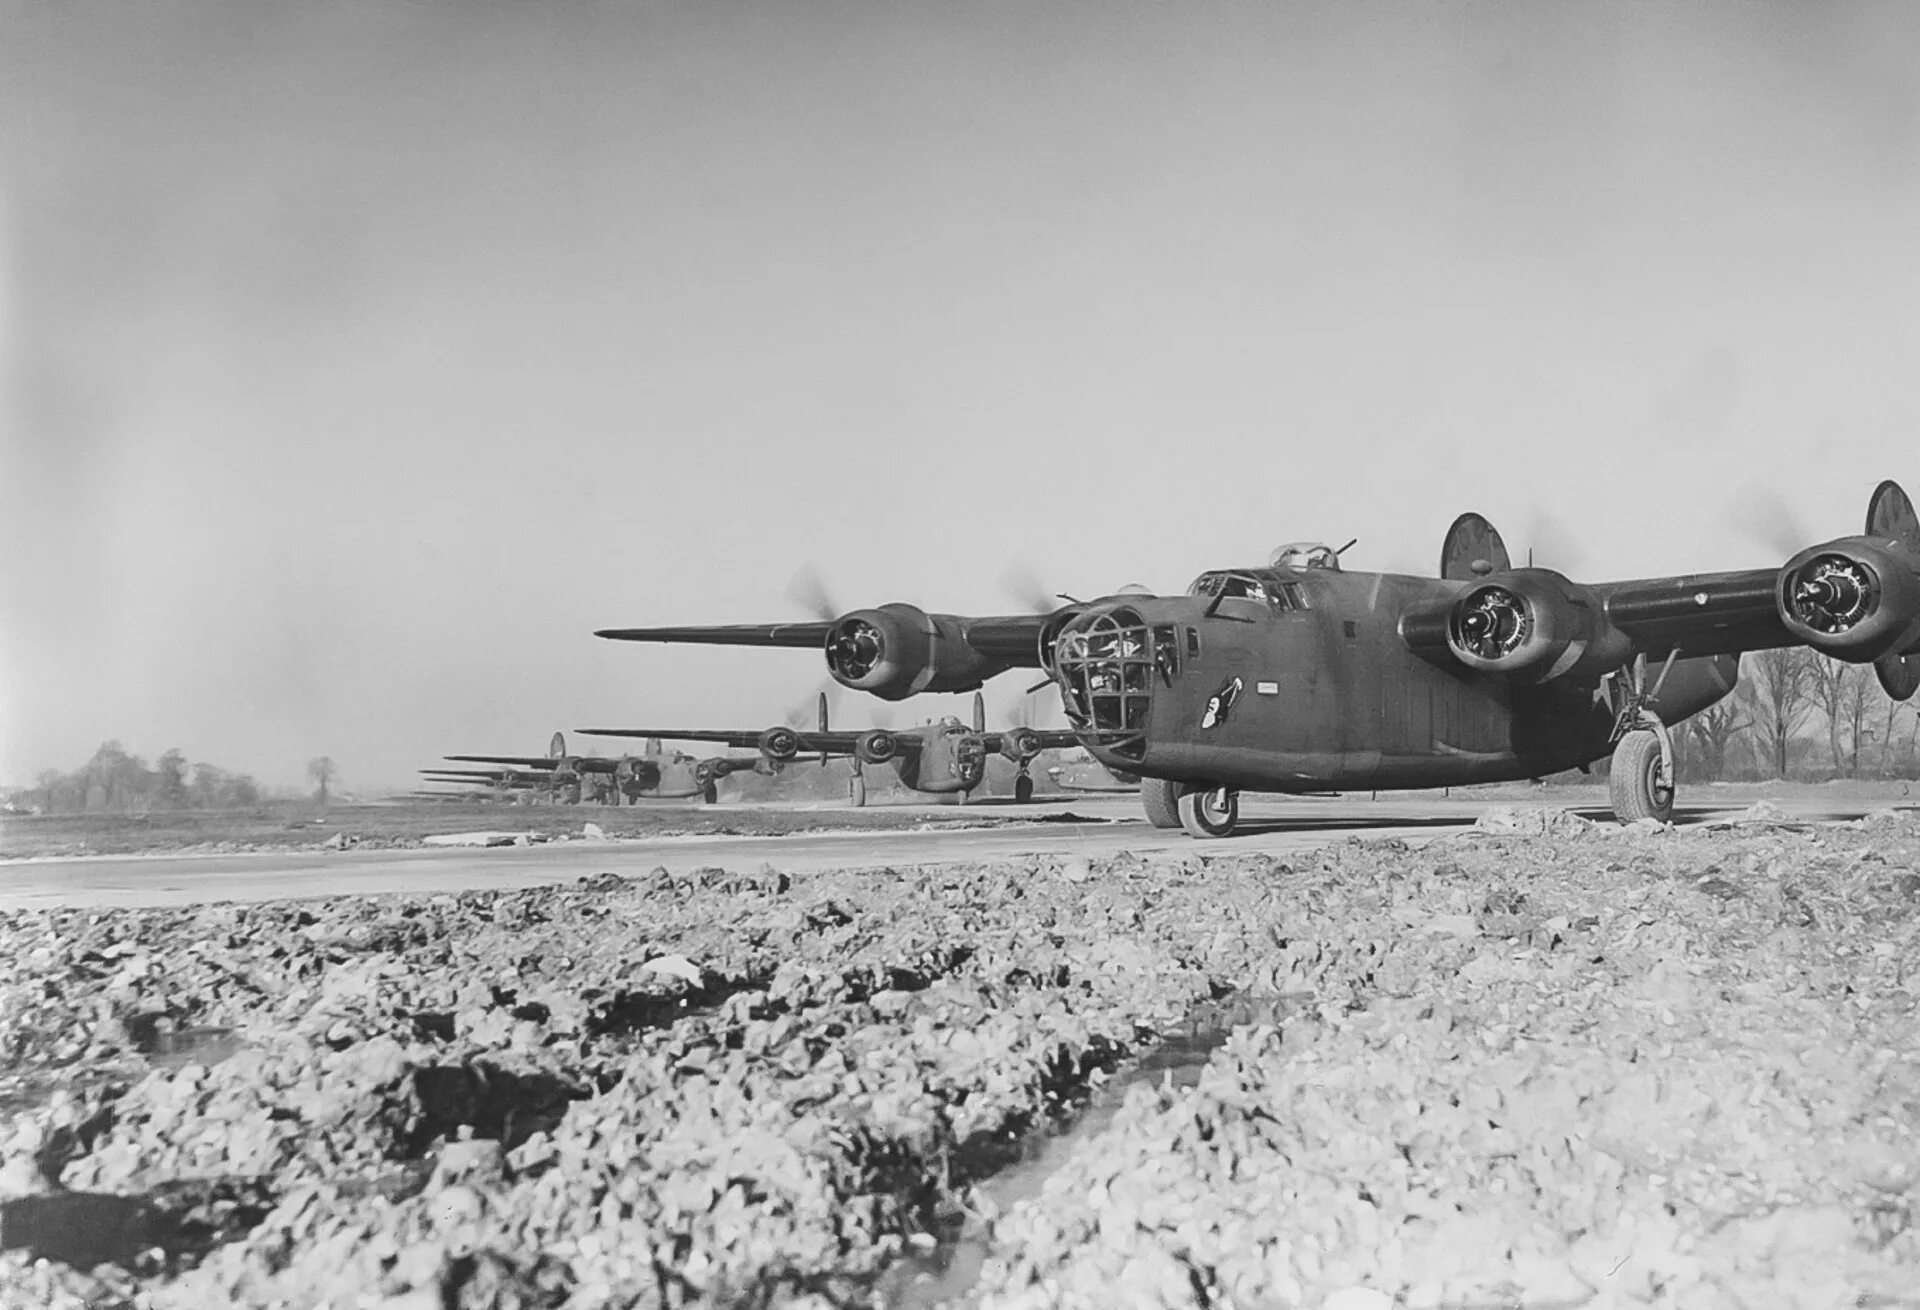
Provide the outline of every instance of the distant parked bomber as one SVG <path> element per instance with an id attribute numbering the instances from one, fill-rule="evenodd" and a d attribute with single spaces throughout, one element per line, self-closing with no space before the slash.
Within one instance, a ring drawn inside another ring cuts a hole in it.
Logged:
<path id="1" fill-rule="evenodd" d="M 781 725 L 758 731 L 636 728 L 590 728 L 577 730 L 589 736 L 642 737 L 724 743 L 737 748 L 755 747 L 769 763 L 779 767 L 805 756 L 848 758 L 851 763 L 848 798 L 856 807 L 866 802 L 865 765 L 890 765 L 903 785 L 919 792 L 966 796 L 982 784 L 988 757 L 997 753 L 1016 765 L 1015 800 L 1024 803 L 1033 797 L 1031 765 L 1042 750 L 1078 744 L 1074 731 L 1045 731 L 1022 726 L 992 733 L 986 730 L 984 700 L 976 693 L 971 727 L 951 716 L 925 726 L 898 730 L 872 728 L 861 731 L 833 731 L 828 724 L 825 694 L 819 698 L 819 728 L 814 732 Z"/>
<path id="2" fill-rule="evenodd" d="M 554 732 L 546 757 L 515 757 L 480 755 L 449 755 L 447 760 L 500 765 L 543 773 L 547 787 L 556 799 L 577 804 L 585 790 L 606 804 L 636 803 L 644 799 L 677 799 L 698 796 L 708 803 L 716 803 L 718 782 L 732 773 L 757 767 L 759 757 L 717 757 L 704 759 L 676 752 L 663 751 L 657 734 L 641 755 L 625 755 L 615 759 L 569 755 L 563 732 Z"/>
<path id="3" fill-rule="evenodd" d="M 607 629 L 596 635 L 621 640 L 808 647 L 822 651 L 834 679 L 887 700 L 971 690 L 1011 668 L 1042 669 L 1057 686 L 1078 740 L 1108 767 L 1145 778 L 1140 791 L 1150 821 L 1203 837 L 1226 837 L 1238 825 L 1238 793 L 1423 788 L 1535 778 L 1611 757 L 1611 802 L 1621 821 L 1670 818 L 1675 794 L 1671 726 L 1717 702 L 1734 688 L 1741 652 L 1803 645 L 1848 663 L 1872 663 L 1887 694 L 1903 701 L 1920 688 L 1920 520 L 1904 490 L 1887 480 L 1870 497 L 1863 531 L 1799 550 L 1780 567 L 1583 585 L 1550 568 L 1514 567 L 1500 536 L 1480 514 L 1461 514 L 1444 537 L 1438 578 L 1344 570 L 1339 550 L 1315 542 L 1281 546 L 1263 566 L 1203 572 L 1182 596 L 1117 594 L 1032 615 L 987 617 L 935 614 L 898 602 L 813 623 Z"/>

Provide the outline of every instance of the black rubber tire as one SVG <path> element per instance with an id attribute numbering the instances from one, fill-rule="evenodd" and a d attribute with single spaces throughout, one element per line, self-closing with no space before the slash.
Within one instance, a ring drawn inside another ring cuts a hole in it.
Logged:
<path id="1" fill-rule="evenodd" d="M 1663 823 L 1671 822 L 1674 798 L 1673 783 L 1663 775 L 1659 740 L 1653 731 L 1642 729 L 1627 733 L 1615 746 L 1610 765 L 1610 799 L 1616 816 L 1621 823 L 1631 823 L 1643 818 L 1651 818 Z"/>
<path id="2" fill-rule="evenodd" d="M 863 776 L 856 774 L 849 778 L 849 803 L 852 807 L 860 808 L 865 806 L 867 797 L 866 783 Z"/>
<path id="3" fill-rule="evenodd" d="M 1177 803 L 1181 825 L 1190 836 L 1199 839 L 1215 839 L 1231 836 L 1237 826 L 1239 811 L 1239 792 L 1232 789 L 1197 786 L 1182 790 Z"/>
<path id="4" fill-rule="evenodd" d="M 1147 819 L 1153 828 L 1172 830 L 1182 826 L 1177 806 L 1178 784 L 1168 780 L 1145 777 L 1140 784 L 1140 794 Z"/>
<path id="5" fill-rule="evenodd" d="M 710 805 L 717 804 L 719 800 L 717 782 L 710 782 L 703 788 L 702 795 L 703 803 Z"/>
<path id="6" fill-rule="evenodd" d="M 1031 802 L 1034 792 L 1034 782 L 1030 775 L 1021 772 L 1016 778 L 1014 786 L 1014 799 L 1016 803 L 1024 804 Z"/>

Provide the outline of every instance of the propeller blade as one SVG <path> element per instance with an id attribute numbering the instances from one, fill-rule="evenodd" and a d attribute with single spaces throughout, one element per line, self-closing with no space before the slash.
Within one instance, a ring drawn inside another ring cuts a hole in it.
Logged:
<path id="1" fill-rule="evenodd" d="M 1550 568 L 1565 574 L 1577 574 L 1583 571 L 1586 561 L 1585 553 L 1575 537 L 1567 531 L 1561 518 L 1536 505 L 1527 523 L 1524 539 L 1527 543 L 1526 566 Z"/>
<path id="2" fill-rule="evenodd" d="M 983 692 L 975 691 L 972 706 L 972 716 L 973 732 L 983 734 L 986 730 L 986 712 Z"/>
<path id="3" fill-rule="evenodd" d="M 798 607 L 820 620 L 829 621 L 838 618 L 843 611 L 835 605 L 816 567 L 810 561 L 798 571 L 788 585 L 787 596 Z"/>
<path id="4" fill-rule="evenodd" d="M 823 689 L 818 695 L 817 707 L 819 731 L 823 734 L 829 732 L 829 702 L 827 692 Z"/>
<path id="5" fill-rule="evenodd" d="M 1782 557 L 1791 556 L 1813 542 L 1813 538 L 1799 521 L 1797 516 L 1776 490 L 1749 483 L 1736 495 L 1727 510 L 1728 523 L 1743 535 Z"/>
<path id="6" fill-rule="evenodd" d="M 998 580 L 1003 593 L 1029 611 L 1038 614 L 1048 614 L 1059 608 L 1061 603 L 1056 594 L 1042 583 L 1034 569 L 1024 561 L 1015 560 L 1009 563 L 1002 571 Z"/>

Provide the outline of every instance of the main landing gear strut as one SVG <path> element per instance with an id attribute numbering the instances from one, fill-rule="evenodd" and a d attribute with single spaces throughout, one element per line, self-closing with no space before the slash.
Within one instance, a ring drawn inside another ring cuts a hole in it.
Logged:
<path id="1" fill-rule="evenodd" d="M 1649 690 L 1645 655 L 1637 656 L 1632 666 L 1607 674 L 1603 682 L 1616 717 L 1611 739 L 1614 745 L 1610 769 L 1610 800 L 1617 818 L 1625 824 L 1648 817 L 1662 823 L 1671 821 L 1675 794 L 1674 754 L 1669 729 L 1649 707 L 1655 700 L 1675 657 L 1670 654 Z"/>

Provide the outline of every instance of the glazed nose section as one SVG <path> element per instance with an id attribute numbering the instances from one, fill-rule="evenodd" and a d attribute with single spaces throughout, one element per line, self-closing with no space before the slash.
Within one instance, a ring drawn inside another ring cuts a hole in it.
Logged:
<path id="1" fill-rule="evenodd" d="M 1065 707 L 1076 728 L 1098 732 L 1106 749 L 1137 759 L 1144 751 L 1156 669 L 1153 635 L 1139 613 L 1130 606 L 1117 606 L 1083 614 L 1063 629 L 1055 645 L 1053 673 L 1063 692 Z"/>

